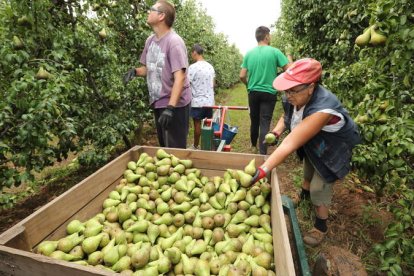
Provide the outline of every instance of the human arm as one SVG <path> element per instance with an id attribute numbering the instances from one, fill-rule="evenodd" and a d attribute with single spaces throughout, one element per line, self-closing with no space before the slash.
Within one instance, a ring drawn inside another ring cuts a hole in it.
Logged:
<path id="1" fill-rule="evenodd" d="M 185 70 L 186 69 L 180 69 L 182 70 L 178 70 L 173 73 L 174 77 L 174 82 L 171 93 L 170 99 L 168 105 L 175 107 L 178 103 L 182 93 L 186 77 Z"/>
<path id="2" fill-rule="evenodd" d="M 247 70 L 246 68 L 242 68 L 239 75 L 241 81 L 246 85 L 247 85 Z"/>
<path id="3" fill-rule="evenodd" d="M 331 119 L 332 115 L 327 113 L 317 112 L 307 117 L 300 123 L 290 132 L 276 149 L 269 157 L 260 167 L 261 168 L 269 171 L 281 164 L 289 155 L 298 149 L 309 141 L 313 137 L 322 130 L 322 129 L 328 122 Z M 252 179 L 252 183 L 258 181 L 263 174 L 260 174 L 259 168 L 258 177 Z M 281 119 L 280 118 L 278 123 L 274 130 L 278 127 Z"/>
<path id="4" fill-rule="evenodd" d="M 279 136 L 285 131 L 284 114 L 284 112 L 279 119 L 275 127 L 271 132 L 275 134 L 277 137 L 281 137 Z"/>
<path id="5" fill-rule="evenodd" d="M 291 62 L 288 63 L 281 68 L 285 71 L 288 69 L 291 64 Z"/>
<path id="6" fill-rule="evenodd" d="M 145 77 L 147 74 L 147 70 L 146 66 L 140 66 L 142 67 L 135 68 L 135 70 L 136 76 Z"/>

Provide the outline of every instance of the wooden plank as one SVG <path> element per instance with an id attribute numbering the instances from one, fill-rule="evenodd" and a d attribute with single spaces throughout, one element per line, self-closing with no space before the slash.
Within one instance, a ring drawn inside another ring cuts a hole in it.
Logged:
<path id="1" fill-rule="evenodd" d="M 92 267 L 87 267 L 64 261 L 56 260 L 48 257 L 11 248 L 0 245 L 0 275 L 27 276 L 27 275 L 40 276 L 57 276 L 55 275 L 64 276 L 80 276 L 103 275 L 109 276 L 115 274 L 105 270 Z"/>
<path id="2" fill-rule="evenodd" d="M 273 169 L 271 173 L 271 218 L 272 230 L 274 253 L 276 272 L 277 275 L 290 276 L 296 275 L 293 260 L 286 223 L 284 215 L 280 191 L 278 178 L 276 173 L 276 169 Z"/>

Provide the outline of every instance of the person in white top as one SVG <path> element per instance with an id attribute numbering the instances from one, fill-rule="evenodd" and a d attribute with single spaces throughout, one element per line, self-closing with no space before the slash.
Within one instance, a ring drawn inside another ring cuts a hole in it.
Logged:
<path id="1" fill-rule="evenodd" d="M 212 109 L 206 106 L 213 106 L 214 104 L 215 71 L 212 65 L 206 61 L 203 56 L 204 50 L 199 44 L 195 44 L 192 49 L 191 56 L 195 62 L 189 66 L 188 73 L 192 95 L 191 108 L 190 114 L 193 119 L 194 125 L 194 142 L 191 148 L 194 149 L 198 149 L 201 133 L 201 120 L 205 118 L 212 118 Z"/>

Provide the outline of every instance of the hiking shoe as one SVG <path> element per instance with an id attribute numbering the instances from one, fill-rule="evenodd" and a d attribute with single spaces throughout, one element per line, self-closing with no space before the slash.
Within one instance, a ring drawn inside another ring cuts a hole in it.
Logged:
<path id="1" fill-rule="evenodd" d="M 199 148 L 194 146 L 195 145 L 192 145 L 186 149 L 195 150 L 199 150 Z"/>
<path id="2" fill-rule="evenodd" d="M 303 239 L 304 243 L 312 247 L 318 246 L 324 239 L 327 233 L 328 232 L 322 232 L 315 228 L 312 228 L 311 230 L 306 233 Z"/>

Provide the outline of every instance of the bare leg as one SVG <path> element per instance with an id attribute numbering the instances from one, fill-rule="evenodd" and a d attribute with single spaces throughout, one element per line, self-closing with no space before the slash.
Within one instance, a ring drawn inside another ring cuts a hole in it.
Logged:
<path id="1" fill-rule="evenodd" d="M 199 143 L 201 134 L 201 120 L 195 119 L 193 119 L 194 127 L 194 147 L 198 148 Z"/>

